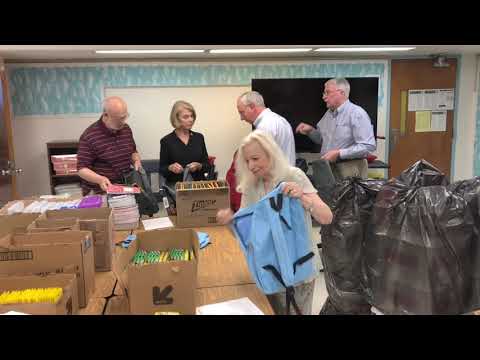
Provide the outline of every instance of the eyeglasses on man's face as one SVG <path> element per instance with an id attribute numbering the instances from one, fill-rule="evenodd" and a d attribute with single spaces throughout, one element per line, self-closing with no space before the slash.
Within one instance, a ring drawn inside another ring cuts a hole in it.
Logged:
<path id="1" fill-rule="evenodd" d="M 117 122 L 121 122 L 125 121 L 129 118 L 130 114 L 128 112 L 120 116 L 116 117 L 114 117 L 107 113 L 104 113 L 108 116 L 114 121 Z"/>
<path id="2" fill-rule="evenodd" d="M 329 96 L 335 93 L 335 92 L 342 91 L 341 89 L 336 89 L 334 90 L 327 90 L 323 92 L 323 96 Z"/>

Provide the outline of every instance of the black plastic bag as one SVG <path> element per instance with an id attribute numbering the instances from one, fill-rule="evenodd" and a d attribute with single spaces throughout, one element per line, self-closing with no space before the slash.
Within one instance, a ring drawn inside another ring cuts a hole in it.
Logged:
<path id="1" fill-rule="evenodd" d="M 171 216 L 175 216 L 177 215 L 176 208 L 176 195 L 175 190 L 170 187 L 166 185 L 162 185 L 159 190 L 159 193 L 163 201 L 164 207 L 166 210 L 168 215 Z"/>
<path id="2" fill-rule="evenodd" d="M 364 251 L 364 284 L 367 300 L 382 312 L 388 314 L 461 314 L 469 311 L 472 297 L 471 264 L 471 251 L 474 244 L 473 219 L 470 209 L 464 199 L 448 190 L 445 186 L 417 186 L 433 183 L 446 183 L 440 172 L 424 168 L 422 164 L 415 169 L 410 168 L 398 178 L 409 182 L 406 184 L 392 178 L 379 192 L 375 203 Z"/>
<path id="3" fill-rule="evenodd" d="M 363 254 L 363 243 L 375 199 L 385 180 L 362 180 L 358 178 L 348 178 L 337 183 L 332 199 L 332 211 L 334 215 L 332 223 L 321 227 L 322 250 L 322 260 L 324 268 L 325 280 L 328 293 L 328 298 L 320 314 L 370 314 L 370 306 L 366 301 L 363 293 L 362 278 L 361 274 Z"/>
<path id="4" fill-rule="evenodd" d="M 302 158 L 297 158 L 296 160 L 296 164 L 295 166 L 302 170 L 305 174 L 308 172 L 308 164 L 306 160 Z"/>
<path id="5" fill-rule="evenodd" d="M 149 182 L 146 174 L 143 168 L 140 168 L 139 171 L 133 170 L 129 174 L 124 175 L 124 180 L 127 185 L 132 186 L 138 186 L 141 190 L 140 194 L 135 194 L 136 201 L 138 205 L 140 215 L 147 215 L 151 217 L 160 210 L 159 208 L 157 200 L 153 193 Z"/>
<path id="6" fill-rule="evenodd" d="M 312 170 L 312 174 L 311 181 L 314 187 L 317 189 L 319 197 L 329 206 L 332 207 L 333 205 L 333 196 L 335 189 L 337 183 L 332 171 L 330 164 L 327 160 L 319 159 L 311 162 Z"/>
<path id="7" fill-rule="evenodd" d="M 423 159 L 418 161 L 411 166 L 407 169 L 403 171 L 397 179 L 401 182 L 407 185 L 412 186 L 423 186 L 444 185 L 448 185 L 449 182 L 445 175 L 441 171 L 427 161 Z"/>
<path id="8" fill-rule="evenodd" d="M 449 185 L 447 188 L 452 192 L 463 198 L 469 206 L 473 216 L 474 226 L 474 242 L 471 249 L 472 263 L 472 299 L 470 307 L 476 309 L 480 308 L 480 177 L 476 177 L 472 179 L 458 181 Z"/>

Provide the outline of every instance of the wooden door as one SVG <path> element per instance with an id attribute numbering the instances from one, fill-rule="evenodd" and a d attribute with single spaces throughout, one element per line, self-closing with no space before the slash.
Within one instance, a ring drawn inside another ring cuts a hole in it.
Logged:
<path id="1" fill-rule="evenodd" d="M 0 206 L 3 206 L 6 202 L 17 198 L 16 189 L 16 176 L 21 170 L 15 168 L 11 119 L 8 85 L 6 74 L 2 64 L 0 64 L 0 148 Z"/>
<path id="2" fill-rule="evenodd" d="M 390 123 L 390 149 L 389 153 L 390 177 L 396 177 L 404 170 L 418 160 L 425 159 L 450 177 L 453 134 L 453 110 L 447 111 L 447 124 L 446 131 L 440 132 L 415 132 L 415 112 L 406 111 L 406 119 L 404 135 L 401 131 L 401 92 L 416 89 L 444 89 L 455 88 L 457 63 L 455 59 L 448 59 L 449 67 L 433 67 L 433 59 L 415 59 L 411 60 L 392 60 L 391 67 L 391 100 Z"/>

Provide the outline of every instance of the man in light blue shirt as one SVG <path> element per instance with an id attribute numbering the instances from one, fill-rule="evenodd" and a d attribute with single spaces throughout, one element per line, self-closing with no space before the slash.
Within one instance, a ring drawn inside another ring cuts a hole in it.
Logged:
<path id="1" fill-rule="evenodd" d="M 282 150 L 289 162 L 291 166 L 296 166 L 296 159 L 294 135 L 292 127 L 286 119 L 265 107 L 264 100 L 261 94 L 255 91 L 250 91 L 241 95 L 237 100 L 237 109 L 240 115 L 241 119 L 253 125 L 256 130 L 261 130 L 270 134 Z"/>
<path id="2" fill-rule="evenodd" d="M 367 155 L 377 149 L 371 121 L 365 110 L 349 101 L 350 86 L 347 80 L 343 78 L 335 78 L 326 82 L 323 98 L 329 110 L 324 115 L 315 128 L 302 122 L 296 127 L 296 132 L 306 135 L 314 142 L 322 145 L 320 154 L 322 159 L 329 161 L 334 175 L 338 179 L 350 176 L 356 176 L 367 179 L 368 173 L 368 165 L 366 159 Z"/>

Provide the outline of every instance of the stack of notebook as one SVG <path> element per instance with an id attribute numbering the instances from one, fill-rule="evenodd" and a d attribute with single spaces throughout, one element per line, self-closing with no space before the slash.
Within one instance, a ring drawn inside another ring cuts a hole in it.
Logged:
<path id="1" fill-rule="evenodd" d="M 127 230 L 136 229 L 138 226 L 140 216 L 139 213 L 138 206 L 135 199 L 135 195 L 131 194 L 108 194 L 108 205 L 112 210 L 113 216 L 114 230 Z"/>

